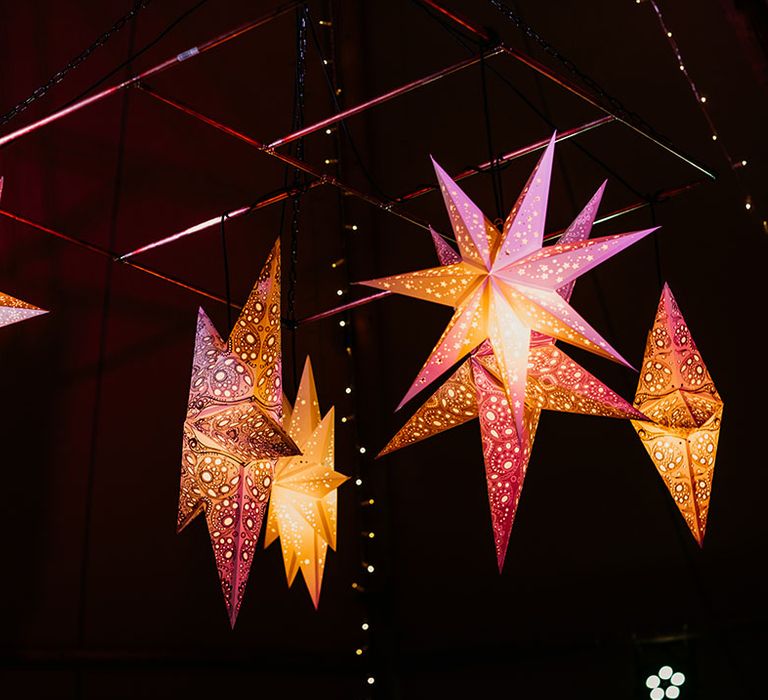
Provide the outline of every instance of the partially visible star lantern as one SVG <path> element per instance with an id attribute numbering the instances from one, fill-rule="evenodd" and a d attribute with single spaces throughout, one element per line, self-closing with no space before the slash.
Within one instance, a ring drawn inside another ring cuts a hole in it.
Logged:
<path id="1" fill-rule="evenodd" d="M 542 247 L 545 217 L 555 140 L 554 134 L 500 232 L 438 164 L 434 165 L 459 249 L 460 261 L 454 264 L 363 282 L 367 285 L 454 307 L 453 317 L 398 408 L 445 373 L 464 356 L 488 340 L 498 364 L 499 374 L 512 414 L 512 427 L 522 448 L 527 450 L 528 438 L 524 410 L 531 331 L 560 339 L 629 366 L 627 362 L 581 317 L 557 291 L 597 265 L 655 230 L 650 229 L 577 242 Z"/>
<path id="2" fill-rule="evenodd" d="M 719 434 L 722 420 L 723 403 L 669 287 L 664 285 L 653 326 L 649 333 L 634 404 L 649 420 L 631 421 L 697 543 L 702 546 L 706 528 Z"/>
<path id="3" fill-rule="evenodd" d="M 497 361 L 491 343 L 485 340 L 413 416 L 382 451 L 383 455 L 479 417 L 493 532 L 499 570 L 502 570 L 512 527 L 541 411 L 545 409 L 619 418 L 645 418 L 622 398 L 554 346 L 554 339 L 534 332 L 530 338 L 524 406 L 524 426 L 528 436 L 527 444 L 519 441 Z M 585 241 L 589 236 L 604 189 L 605 182 L 560 238 L 561 245 Z M 461 259 L 439 234 L 431 232 L 441 265 L 455 264 Z M 572 281 L 556 290 L 568 302 L 575 285 Z"/>
<path id="4" fill-rule="evenodd" d="M 234 626 L 241 604 L 256 544 L 273 484 L 275 464 L 280 457 L 299 454 L 299 449 L 283 428 L 281 354 L 280 276 L 280 239 L 275 243 L 245 305 L 225 343 L 203 310 L 199 309 L 188 409 L 184 424 L 181 481 L 177 527 L 179 532 L 204 511 L 230 622 Z"/>
<path id="5" fill-rule="evenodd" d="M 47 311 L 4 293 L 0 292 L 0 327 L 12 324 L 39 315 L 47 313 Z M 4 178 L 0 177 L 0 200 L 2 197 Z"/>
<path id="6" fill-rule="evenodd" d="M 310 359 L 307 358 L 292 412 L 289 405 L 285 417 L 288 432 L 303 454 L 279 459 L 276 465 L 265 538 L 265 548 L 279 537 L 288 584 L 291 585 L 300 569 L 316 609 L 318 605 L 328 547 L 335 549 L 337 529 L 337 488 L 349 478 L 334 470 L 334 411 L 333 406 L 322 419 L 319 406 Z"/>

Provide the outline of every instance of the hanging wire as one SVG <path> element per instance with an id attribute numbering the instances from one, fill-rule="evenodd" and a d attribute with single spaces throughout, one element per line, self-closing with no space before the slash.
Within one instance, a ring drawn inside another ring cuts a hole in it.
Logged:
<path id="1" fill-rule="evenodd" d="M 152 0 L 142 0 L 133 4 L 132 8 L 115 22 L 84 50 L 74 58 L 63 68 L 50 77 L 48 81 L 33 91 L 28 97 L 17 104 L 0 117 L 0 126 L 4 126 L 24 111 L 36 101 L 46 95 L 51 89 L 64 80 L 67 75 L 87 60 L 95 51 L 103 46 L 128 23 L 150 4 Z M 122 63 L 121 67 L 125 66 L 131 59 Z"/>
<path id="2" fill-rule="evenodd" d="M 483 103 L 483 107 L 488 154 L 490 166 L 488 171 L 491 177 L 493 192 L 497 210 L 498 219 L 503 222 L 505 215 L 501 182 L 501 178 L 497 161 L 497 155 L 493 146 L 492 133 L 492 127 L 486 73 L 486 63 L 483 53 L 481 53 L 480 64 L 481 87 Z"/>
<path id="3" fill-rule="evenodd" d="M 227 213 L 222 213 L 220 221 L 220 233 L 222 249 L 223 268 L 225 284 L 225 294 L 227 313 L 227 337 L 232 330 L 232 309 L 231 298 L 230 279 L 229 260 L 226 239 L 225 221 L 227 217 Z"/>

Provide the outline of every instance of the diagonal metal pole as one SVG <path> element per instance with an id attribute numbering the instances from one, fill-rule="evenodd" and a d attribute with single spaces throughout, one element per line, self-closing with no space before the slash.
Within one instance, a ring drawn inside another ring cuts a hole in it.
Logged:
<path id="1" fill-rule="evenodd" d="M 272 21 L 294 9 L 301 4 L 303 0 L 293 0 L 258 18 L 230 30 L 214 38 L 180 53 L 124 81 L 74 103 L 6 135 L 0 137 L 0 148 L 43 127 L 99 101 L 152 76 L 156 75 L 168 69 L 192 58 L 203 54 Z"/>

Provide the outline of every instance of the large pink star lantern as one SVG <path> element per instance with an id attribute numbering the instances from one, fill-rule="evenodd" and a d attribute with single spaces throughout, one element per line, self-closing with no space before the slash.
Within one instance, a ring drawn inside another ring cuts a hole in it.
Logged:
<path id="1" fill-rule="evenodd" d="M 498 363 L 490 343 L 485 340 L 412 417 L 382 451 L 382 455 L 477 418 L 480 423 L 492 525 L 499 569 L 502 570 L 512 527 L 540 416 L 543 409 L 628 419 L 644 417 L 626 401 L 555 347 L 553 338 L 533 332 L 531 337 L 524 409 L 524 424 L 528 439 L 527 445 L 518 440 L 513 417 L 500 375 Z M 585 241 L 589 236 L 604 189 L 604 183 L 560 238 L 561 245 Z M 433 230 L 432 235 L 441 265 L 457 264 L 461 257 Z M 574 285 L 573 280 L 556 290 L 568 302 Z"/>
<path id="2" fill-rule="evenodd" d="M 181 482 L 177 526 L 179 532 L 203 511 L 205 515 L 230 622 L 234 626 L 241 604 L 257 541 L 271 492 L 276 461 L 281 457 L 300 454 L 298 447 L 283 428 L 281 364 L 280 267 L 280 247 L 277 240 L 228 339 L 225 343 L 203 310 L 199 312 L 187 415 L 184 424 Z"/>
<path id="3" fill-rule="evenodd" d="M 542 248 L 545 217 L 555 140 L 554 134 L 500 232 L 438 164 L 434 165 L 462 259 L 454 264 L 367 281 L 362 284 L 450 306 L 455 309 L 452 319 L 404 398 L 400 406 L 445 373 L 459 360 L 488 340 L 498 363 L 500 379 L 513 417 L 512 426 L 522 447 L 528 444 L 524 410 L 531 330 L 559 339 L 629 366 L 627 362 L 581 317 L 557 291 L 597 265 L 651 233 L 655 228 L 568 244 L 559 244 Z"/>

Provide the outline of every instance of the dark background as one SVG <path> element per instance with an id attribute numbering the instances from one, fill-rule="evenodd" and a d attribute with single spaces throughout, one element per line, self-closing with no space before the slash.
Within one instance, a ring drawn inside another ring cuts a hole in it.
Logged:
<path id="1" fill-rule="evenodd" d="M 726 405 L 705 546 L 700 552 L 628 422 L 546 412 L 542 419 L 502 575 L 496 571 L 477 423 L 472 423 L 377 461 L 374 457 L 419 403 L 393 412 L 450 317 L 450 309 L 407 298 L 390 298 L 284 333 L 284 375 L 291 398 L 304 356 L 311 352 L 322 409 L 337 406 L 337 469 L 354 477 L 340 489 L 338 552 L 330 555 L 317 613 L 301 581 L 288 590 L 277 544 L 257 554 L 236 629 L 230 631 L 203 519 L 175 535 L 180 450 L 197 308 L 201 303 L 224 333 L 226 306 L 5 218 L 0 221 L 0 290 L 51 310 L 51 314 L 0 330 L 0 435 L 3 439 L 0 688 L 8 698 L 154 698 L 277 694 L 285 698 L 554 697 L 647 698 L 644 677 L 665 662 L 688 675 L 680 698 L 762 698 L 766 651 L 765 505 L 768 491 L 764 420 L 767 139 L 766 3 L 759 0 L 659 3 L 728 152 L 748 166 L 732 171 L 707 126 L 649 3 L 630 0 L 523 2 L 514 6 L 523 18 L 589 76 L 683 150 L 716 169 L 719 177 L 673 199 L 597 226 L 596 236 L 648 227 L 654 218 L 662 230 L 581 278 L 571 302 L 634 365 L 640 362 L 663 279 L 671 286 Z M 284 165 L 131 89 L 49 126 L 0 150 L 0 172 L 6 179 L 2 208 L 119 254 L 283 188 Z M 478 65 L 348 120 L 348 129 L 306 138 L 305 157 L 343 180 L 384 200 L 433 181 L 430 153 L 451 173 L 489 159 L 489 133 L 494 154 L 503 153 L 600 116 L 601 112 L 505 56 L 487 61 L 487 117 Z M 348 282 L 435 265 L 429 237 L 420 228 L 323 185 L 302 196 L 297 255 L 295 313 L 302 318 L 368 293 Z M 310 10 L 347 108 L 464 58 L 477 48 L 464 31 L 466 48 L 418 4 L 404 0 L 312 0 Z M 292 131 L 296 17 L 294 12 L 151 80 L 153 87 L 259 139 L 271 140 Z M 627 127 L 613 123 L 557 146 L 547 230 L 564 227 L 606 177 L 602 214 L 704 176 Z M 63 2 L 0 2 L 0 112 L 25 98 L 131 6 L 126 0 Z M 2 130 L 4 134 L 63 105 L 146 44 L 192 4 L 189 0 L 155 0 L 102 49 Z M 232 300 L 244 300 L 282 224 L 284 284 L 289 279 L 290 213 L 278 204 L 226 224 Z M 274 8 L 275 2 L 209 0 L 132 64 L 138 71 Z M 141 262 L 218 295 L 226 294 L 220 233 L 215 228 L 140 257 Z M 485 2 L 446 0 L 444 4 L 574 80 L 573 74 Z M 305 120 L 310 124 L 334 112 L 315 47 L 309 42 Z M 570 354 L 630 400 L 636 374 L 570 348 Z M 538 157 L 531 154 L 503 169 L 504 208 L 509 209 Z M 449 233 L 440 196 L 432 193 L 402 208 Z M 491 177 L 484 173 L 462 185 L 491 217 L 497 216 Z"/>

